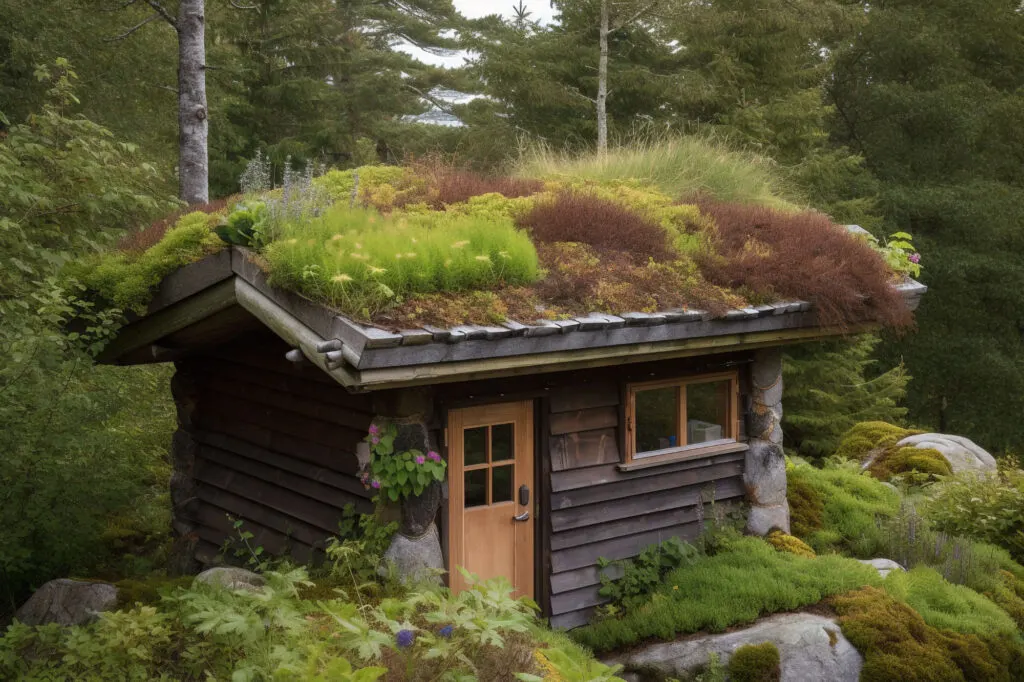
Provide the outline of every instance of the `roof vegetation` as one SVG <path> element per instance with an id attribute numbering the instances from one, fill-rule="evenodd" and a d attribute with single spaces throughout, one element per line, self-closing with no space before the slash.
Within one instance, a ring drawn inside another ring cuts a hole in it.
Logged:
<path id="1" fill-rule="evenodd" d="M 597 156 L 564 157 L 537 150 L 523 157 L 514 175 L 493 178 L 432 162 L 331 171 L 317 178 L 293 174 L 282 188 L 256 192 L 176 218 L 175 229 L 167 219 L 123 240 L 121 251 L 72 268 L 72 273 L 111 304 L 141 310 L 157 281 L 176 267 L 211 253 L 211 239 L 192 239 L 190 251 L 164 245 L 182 227 L 216 233 L 221 242 L 250 246 L 273 284 L 289 288 L 354 318 L 396 328 L 420 324 L 492 323 L 507 319 L 557 318 L 588 313 L 701 308 L 716 314 L 733 307 L 801 298 L 817 305 L 823 323 L 840 325 L 873 319 L 895 327 L 909 323 L 909 313 L 890 285 L 897 276 L 872 246 L 815 212 L 800 210 L 779 196 L 780 187 L 767 163 L 698 138 L 682 138 Z"/>

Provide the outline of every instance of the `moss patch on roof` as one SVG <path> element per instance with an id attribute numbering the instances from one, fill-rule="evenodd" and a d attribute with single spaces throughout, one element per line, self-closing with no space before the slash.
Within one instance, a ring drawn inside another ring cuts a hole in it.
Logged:
<path id="1" fill-rule="evenodd" d="M 171 270 L 230 242 L 252 247 L 273 284 L 291 289 L 357 320 L 393 327 L 427 324 L 494 323 L 508 318 L 526 321 L 601 312 L 645 312 L 689 307 L 720 313 L 734 307 L 798 298 L 816 303 L 825 323 L 843 324 L 873 320 L 896 326 L 909 322 L 909 313 L 890 285 L 896 276 L 868 243 L 816 213 L 799 210 L 770 194 L 763 170 L 717 149 L 701 158 L 701 175 L 680 160 L 681 146 L 665 150 L 630 155 L 621 163 L 572 161 L 535 163 L 533 176 L 487 177 L 440 165 L 376 166 L 327 173 L 311 183 L 242 198 L 213 213 L 187 214 L 152 247 L 110 254 L 76 269 L 74 274 L 103 298 L 121 307 L 140 309 L 155 284 Z M 730 187 L 723 198 L 710 193 L 717 187 Z M 148 242 L 144 233 L 128 240 L 133 244 Z M 178 247 L 185 229 L 190 238 Z"/>

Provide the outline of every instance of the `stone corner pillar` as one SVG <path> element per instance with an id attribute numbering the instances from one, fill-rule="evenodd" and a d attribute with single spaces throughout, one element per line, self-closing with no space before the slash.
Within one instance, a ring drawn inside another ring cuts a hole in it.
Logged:
<path id="1" fill-rule="evenodd" d="M 756 351 L 751 368 L 751 411 L 749 429 L 749 448 L 745 457 L 744 483 L 750 508 L 746 528 L 749 534 L 765 535 L 775 527 L 790 532 L 789 510 L 786 494 L 786 472 L 781 423 L 783 382 L 782 373 L 782 350 L 777 348 Z"/>
<path id="2" fill-rule="evenodd" d="M 444 486 L 435 481 L 420 495 L 401 501 L 399 528 L 383 558 L 385 564 L 380 567 L 381 574 L 388 572 L 388 564 L 393 565 L 402 581 L 408 583 L 428 581 L 440 582 L 440 574 L 445 571 L 445 562 L 435 518 L 444 498 Z M 429 387 L 390 391 L 374 396 L 373 407 L 375 414 L 373 424 L 393 424 L 397 429 L 394 447 L 396 452 L 417 449 L 425 453 L 439 448 L 432 442 L 429 423 L 433 416 L 433 396 Z"/>

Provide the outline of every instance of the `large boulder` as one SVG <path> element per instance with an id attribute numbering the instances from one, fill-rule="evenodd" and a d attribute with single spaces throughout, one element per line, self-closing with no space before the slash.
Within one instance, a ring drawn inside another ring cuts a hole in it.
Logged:
<path id="1" fill-rule="evenodd" d="M 15 618 L 25 624 L 34 626 L 52 623 L 56 623 L 63 626 L 84 625 L 95 620 L 101 612 L 113 610 L 116 606 L 118 595 L 117 587 L 109 583 L 68 579 L 56 579 L 43 584 L 22 606 L 15 614 Z"/>
<path id="2" fill-rule="evenodd" d="M 676 641 L 645 646 L 605 662 L 625 665 L 627 670 L 644 671 L 649 676 L 686 678 L 708 664 L 711 653 L 717 654 L 720 663 L 725 664 L 739 647 L 750 644 L 773 643 L 781 654 L 781 682 L 804 682 L 812 680 L 826 680 L 830 682 L 857 682 L 863 663 L 862 657 L 844 636 L 834 620 L 823 616 L 803 613 L 788 613 L 771 616 L 758 621 L 749 628 L 721 634 L 699 635 Z"/>
<path id="3" fill-rule="evenodd" d="M 941 453 L 949 464 L 954 474 L 964 472 L 975 472 L 984 473 L 997 471 L 997 462 L 992 455 L 969 439 L 961 436 L 933 433 L 927 433 L 909 436 L 899 441 L 897 447 L 907 446 L 924 449 L 934 449 Z"/>
<path id="4" fill-rule="evenodd" d="M 904 567 L 896 561 L 885 558 L 874 558 L 876 559 L 858 560 L 862 563 L 870 566 L 876 570 L 883 579 L 892 571 L 905 571 Z"/>
<path id="5" fill-rule="evenodd" d="M 262 576 L 243 568 L 222 566 L 207 569 L 196 576 L 195 582 L 221 587 L 233 590 L 241 590 L 256 591 L 261 589 L 265 584 L 265 580 Z"/>

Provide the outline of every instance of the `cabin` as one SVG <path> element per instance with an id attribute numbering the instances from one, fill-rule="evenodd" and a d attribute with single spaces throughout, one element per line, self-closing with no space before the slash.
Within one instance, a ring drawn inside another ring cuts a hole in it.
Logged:
<path id="1" fill-rule="evenodd" d="M 446 481 L 401 504 L 401 527 L 389 553 L 404 574 L 426 566 L 444 570 L 453 590 L 465 583 L 458 566 L 482 577 L 506 576 L 520 594 L 534 598 L 556 628 L 583 625 L 601 602 L 598 559 L 626 559 L 667 538 L 693 539 L 711 514 L 741 514 L 750 534 L 789 528 L 782 435 L 782 350 L 784 346 L 877 327 L 874 318 L 836 324 L 823 321 L 813 300 L 783 300 L 712 312 L 691 306 L 649 311 L 589 312 L 549 319 L 411 326 L 360 321 L 268 277 L 265 261 L 251 249 L 236 243 L 176 269 L 160 279 L 144 309 L 130 319 L 99 357 L 104 363 L 174 363 L 172 387 L 180 424 L 173 440 L 173 525 L 179 562 L 191 571 L 215 562 L 236 517 L 267 551 L 317 561 L 348 506 L 370 513 L 375 492 L 361 476 L 369 457 L 367 434 L 373 424 L 397 427 L 395 448 L 437 452 L 447 464 Z M 926 288 L 907 277 L 890 285 L 908 310 L 914 310 Z"/>

